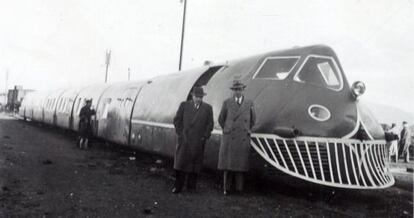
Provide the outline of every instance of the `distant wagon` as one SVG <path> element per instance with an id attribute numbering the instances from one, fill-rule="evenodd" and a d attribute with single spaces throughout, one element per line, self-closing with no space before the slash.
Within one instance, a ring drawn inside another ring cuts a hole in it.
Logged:
<path id="1" fill-rule="evenodd" d="M 219 64 L 211 65 L 154 78 L 146 81 L 103 84 L 45 92 L 36 92 L 26 96 L 21 107 L 20 114 L 25 118 L 76 131 L 79 121 L 78 116 L 84 100 L 92 97 L 97 113 L 93 124 L 95 136 L 113 142 L 173 158 L 175 147 L 176 137 L 172 120 L 180 102 L 189 98 L 193 86 L 204 86 L 208 94 L 204 100 L 213 106 L 215 125 L 212 138 L 206 146 L 204 163 L 207 168 L 216 169 L 221 132 L 217 119 L 223 101 L 231 95 L 230 84 L 235 76 L 241 77 L 243 83 L 248 84 L 245 93 L 246 97 L 254 100 L 258 118 L 251 137 L 253 170 L 266 174 L 273 170 L 301 180 L 326 186 L 355 189 L 377 189 L 389 187 L 394 184 L 394 179 L 387 165 L 387 157 L 383 130 L 371 113 L 358 99 L 365 89 L 363 83 L 357 82 L 350 86 L 336 55 L 330 47 L 318 45 L 272 52 Z"/>

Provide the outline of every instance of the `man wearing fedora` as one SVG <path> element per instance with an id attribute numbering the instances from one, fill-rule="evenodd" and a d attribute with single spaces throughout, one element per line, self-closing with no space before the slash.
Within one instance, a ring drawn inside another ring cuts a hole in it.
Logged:
<path id="1" fill-rule="evenodd" d="M 223 134 L 219 151 L 218 169 L 224 171 L 223 186 L 225 196 L 232 188 L 232 184 L 235 180 L 235 185 L 236 191 L 240 192 L 243 190 L 244 182 L 244 173 L 249 170 L 250 140 L 251 129 L 254 126 L 256 117 L 254 107 L 252 101 L 244 97 L 243 92 L 246 86 L 239 80 L 234 80 L 231 88 L 233 91 L 233 96 L 224 101 L 218 120 L 220 125 L 223 130 Z"/>
<path id="2" fill-rule="evenodd" d="M 187 190 L 192 191 L 196 189 L 197 176 L 201 169 L 204 155 L 204 148 L 206 141 L 210 136 L 214 126 L 212 106 L 202 101 L 205 94 L 202 87 L 194 87 L 192 93 L 192 100 L 186 101 L 181 103 L 174 119 L 174 124 L 178 140 L 175 153 L 174 163 L 174 167 L 176 174 L 176 179 L 172 193 L 178 193 L 182 191 L 185 181 L 187 181 Z"/>
<path id="3" fill-rule="evenodd" d="M 92 136 L 91 117 L 97 113 L 94 109 L 91 109 L 92 103 L 92 99 L 88 99 L 86 100 L 85 101 L 85 106 L 82 107 L 80 111 L 79 118 L 80 118 L 79 125 L 79 135 L 80 133 L 79 142 L 79 148 L 83 148 L 87 149 L 88 147 L 88 142 L 91 136 Z"/>

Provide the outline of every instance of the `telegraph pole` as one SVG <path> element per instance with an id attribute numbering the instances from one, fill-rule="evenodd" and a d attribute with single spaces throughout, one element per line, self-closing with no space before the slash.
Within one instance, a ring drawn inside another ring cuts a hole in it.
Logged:
<path id="1" fill-rule="evenodd" d="M 110 62 L 111 56 L 111 50 L 107 50 L 106 53 L 106 57 L 105 61 L 106 67 L 105 79 L 105 83 L 107 83 L 108 70 Z"/>
<path id="2" fill-rule="evenodd" d="M 184 1 L 183 18 L 182 24 L 181 41 L 180 51 L 179 66 L 179 71 L 181 71 L 182 61 L 183 52 L 184 42 L 185 25 L 186 12 L 187 0 L 183 0 L 180 2 Z"/>
<path id="3" fill-rule="evenodd" d="M 130 67 L 128 67 L 128 81 L 130 81 Z"/>

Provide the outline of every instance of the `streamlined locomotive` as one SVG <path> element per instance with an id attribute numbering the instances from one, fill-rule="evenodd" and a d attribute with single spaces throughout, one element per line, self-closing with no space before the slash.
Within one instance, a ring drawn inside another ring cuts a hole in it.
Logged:
<path id="1" fill-rule="evenodd" d="M 176 137 L 173 124 L 173 118 L 181 101 L 189 99 L 192 86 L 203 86 L 207 93 L 204 100 L 213 106 L 215 126 L 212 136 L 206 145 L 204 164 L 206 168 L 216 169 L 220 140 L 222 132 L 217 122 L 218 114 L 224 100 L 233 94 L 229 88 L 236 75 L 247 86 L 244 93 L 246 97 L 253 100 L 257 116 L 257 122 L 253 129 L 251 137 L 252 155 L 252 169 L 266 173 L 269 166 L 281 173 L 308 182 L 332 187 L 356 189 L 377 189 L 389 187 L 394 184 L 394 179 L 389 169 L 383 130 L 371 113 L 358 98 L 366 89 L 362 82 L 357 82 L 350 86 L 337 57 L 332 49 L 323 45 L 316 45 L 272 52 L 223 63 L 211 65 L 158 77 L 145 81 L 104 84 L 47 92 L 36 92 L 28 94 L 23 101 L 20 112 L 21 117 L 77 131 L 79 112 L 85 99 L 93 99 L 93 106 L 97 111 L 93 124 L 94 136 L 120 144 L 169 157 L 174 156 Z"/>

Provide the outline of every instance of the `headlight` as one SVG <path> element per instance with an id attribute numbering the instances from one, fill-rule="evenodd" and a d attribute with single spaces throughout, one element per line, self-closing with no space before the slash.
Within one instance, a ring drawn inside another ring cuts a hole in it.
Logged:
<path id="1" fill-rule="evenodd" d="M 351 88 L 352 90 L 352 94 L 353 94 L 355 98 L 357 98 L 363 94 L 365 93 L 366 87 L 364 83 L 360 81 L 355 81 L 357 82 L 354 82 Z"/>

